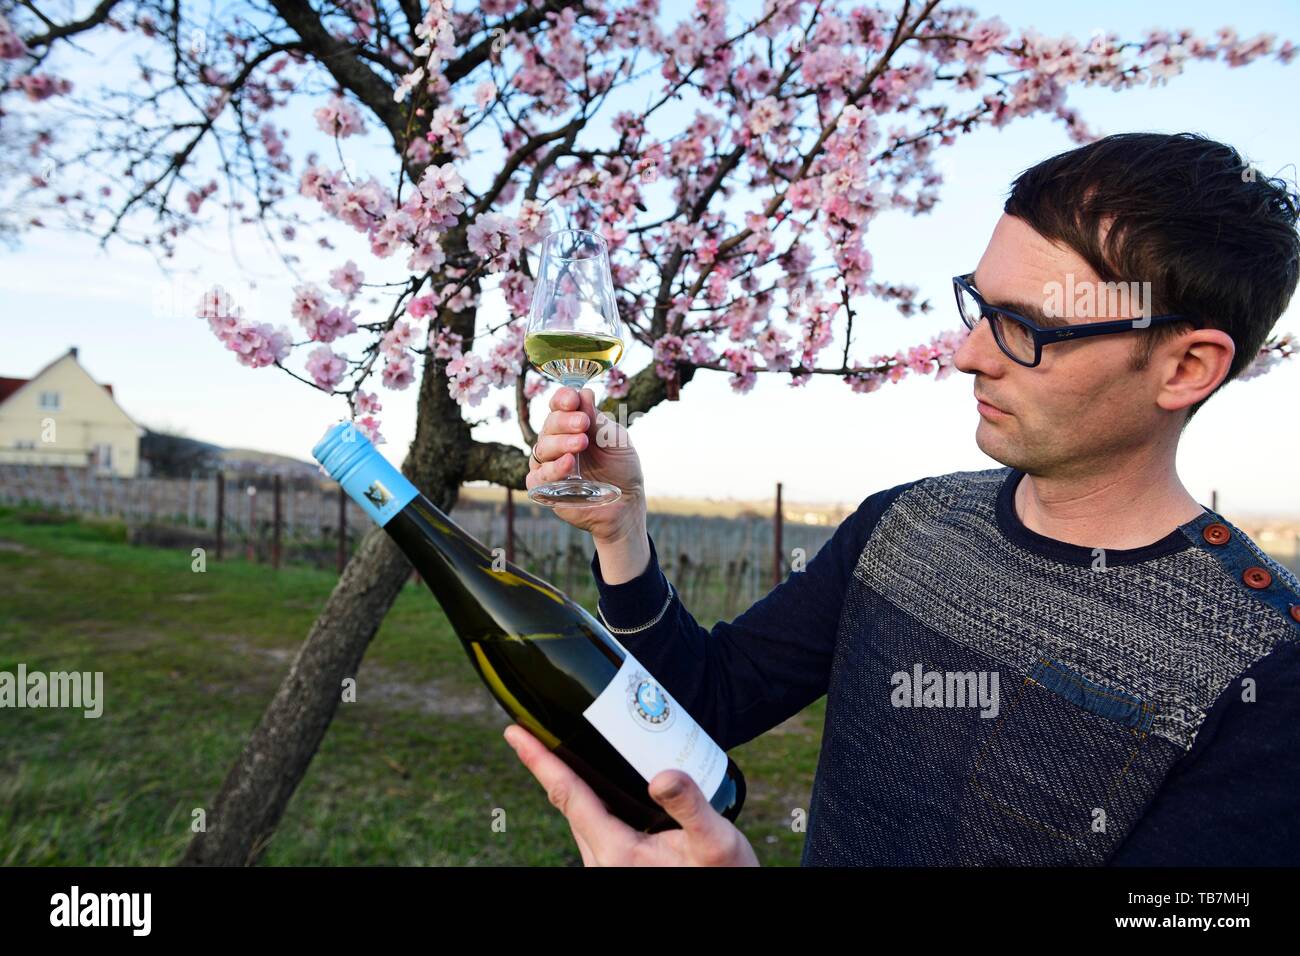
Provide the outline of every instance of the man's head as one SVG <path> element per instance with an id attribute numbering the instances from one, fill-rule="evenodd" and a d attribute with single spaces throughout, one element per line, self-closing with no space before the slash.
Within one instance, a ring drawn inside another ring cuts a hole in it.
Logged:
<path id="1" fill-rule="evenodd" d="M 972 283 L 990 304 L 1013 310 L 1043 326 L 1072 325 L 1167 314 L 1187 315 L 1195 320 L 1046 345 L 1038 367 L 1019 366 L 999 350 L 987 322 L 981 323 L 955 356 L 956 367 L 975 375 L 975 395 L 1005 412 L 983 411 L 976 442 L 992 458 L 1032 473 L 1091 471 L 1101 459 L 1130 456 L 1154 445 L 1176 446 L 1180 430 L 1210 395 L 1252 363 L 1294 292 L 1300 275 L 1300 236 L 1296 234 L 1297 202 L 1281 182 L 1256 173 L 1233 148 L 1190 133 L 1174 134 L 1119 134 L 1053 157 L 1023 172 L 1015 181 Z"/>

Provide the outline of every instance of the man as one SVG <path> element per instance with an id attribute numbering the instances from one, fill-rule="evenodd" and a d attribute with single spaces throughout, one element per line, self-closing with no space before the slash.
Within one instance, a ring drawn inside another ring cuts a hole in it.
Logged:
<path id="1" fill-rule="evenodd" d="M 735 620 L 704 631 L 667 583 L 646 530 L 642 477 L 634 450 L 591 441 L 603 422 L 588 391 L 557 391 L 528 476 L 528 485 L 565 476 L 581 450 L 584 474 L 619 484 L 627 494 L 617 505 L 556 514 L 593 535 L 600 613 L 625 646 L 725 750 L 750 740 L 827 694 L 825 725 L 803 856 L 804 865 L 1297 864 L 1300 850 L 1300 582 L 1224 518 L 1197 503 L 1180 482 L 1174 463 L 1181 429 L 1207 398 L 1251 364 L 1295 290 L 1300 262 L 1296 201 L 1276 182 L 1255 174 L 1232 148 L 1194 135 L 1123 134 L 1052 157 L 1019 176 L 977 268 L 953 279 L 959 311 L 970 332 L 954 361 L 974 378 L 978 447 L 1005 467 L 925 478 L 870 495 L 809 563 Z M 682 771 L 662 771 L 649 790 L 683 829 L 642 835 L 608 814 L 588 787 L 521 727 L 506 736 L 569 820 L 585 864 L 754 864 L 753 849 Z M 669 783 L 683 785 L 676 798 L 661 796 Z"/>

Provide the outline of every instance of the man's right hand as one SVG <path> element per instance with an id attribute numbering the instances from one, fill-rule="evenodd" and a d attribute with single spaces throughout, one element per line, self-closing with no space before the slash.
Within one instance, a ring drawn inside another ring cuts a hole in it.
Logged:
<path id="1" fill-rule="evenodd" d="M 535 444 L 526 481 L 527 488 L 568 477 L 573 471 L 576 453 L 581 453 L 580 470 L 583 477 L 612 483 L 624 492 L 616 502 L 595 507 L 552 507 L 558 517 L 576 527 L 591 533 L 597 545 L 623 542 L 644 537 L 646 508 L 639 458 L 623 426 L 594 408 L 594 391 L 562 386 L 551 397 L 550 412 Z"/>

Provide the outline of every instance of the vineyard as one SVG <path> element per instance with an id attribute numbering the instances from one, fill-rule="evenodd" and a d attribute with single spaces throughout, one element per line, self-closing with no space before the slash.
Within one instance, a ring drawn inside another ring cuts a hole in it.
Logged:
<path id="1" fill-rule="evenodd" d="M 59 515 L 121 521 L 127 541 L 139 545 L 205 550 L 208 561 L 238 558 L 278 567 L 283 563 L 340 568 L 372 522 L 332 481 L 268 475 L 125 479 L 91 475 L 78 469 L 12 465 L 0 467 L 0 504 L 45 509 Z M 775 581 L 777 527 L 772 516 L 714 517 L 650 511 L 647 523 L 662 565 L 689 608 L 701 618 L 733 618 L 770 591 Z M 502 547 L 507 558 L 589 604 L 595 593 L 589 565 L 594 550 L 589 537 L 520 495 L 498 488 L 495 502 L 478 489 L 462 496 L 451 517 L 488 548 Z M 785 518 L 781 523 L 781 577 L 790 571 L 792 561 L 809 561 L 834 532 L 835 526 L 802 524 Z"/>

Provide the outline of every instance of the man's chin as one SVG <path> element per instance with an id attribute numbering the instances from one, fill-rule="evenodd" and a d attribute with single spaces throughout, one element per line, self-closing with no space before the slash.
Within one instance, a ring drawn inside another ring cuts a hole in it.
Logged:
<path id="1" fill-rule="evenodd" d="M 1010 465 L 1016 468 L 1015 461 L 1020 458 L 1003 427 L 981 419 L 976 432 L 975 439 L 977 446 L 984 454 L 1003 465 Z"/>

